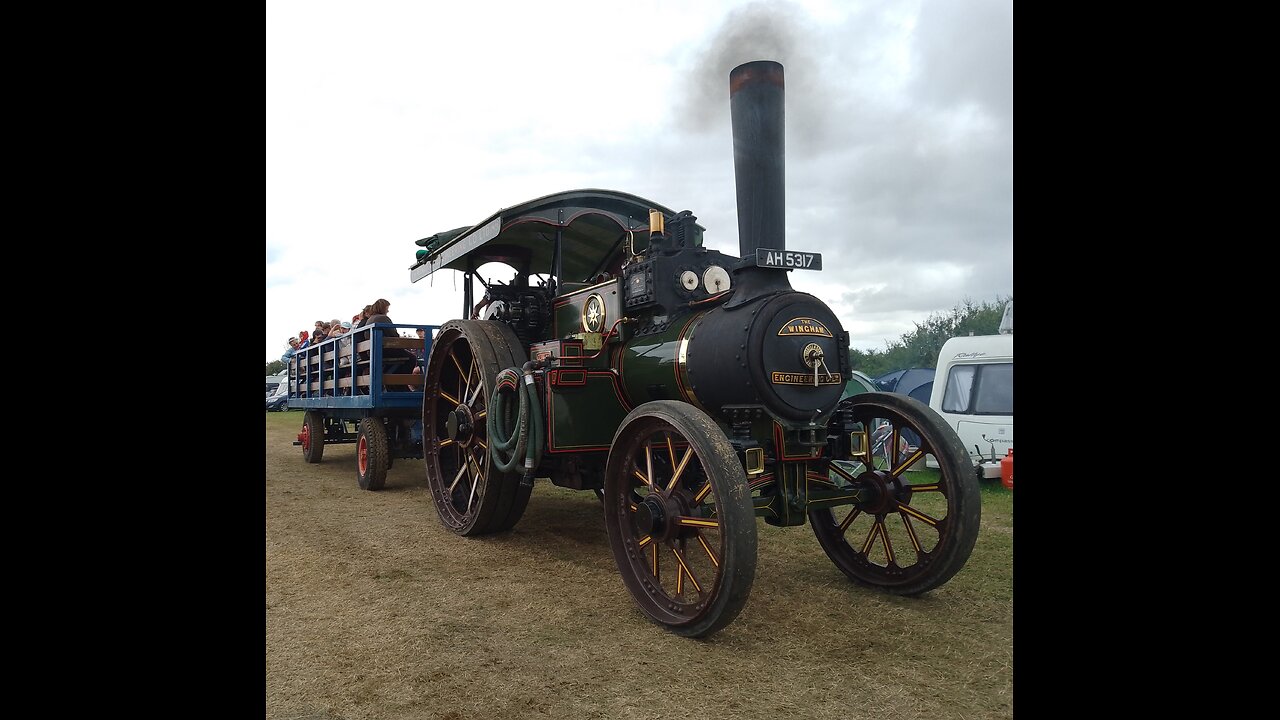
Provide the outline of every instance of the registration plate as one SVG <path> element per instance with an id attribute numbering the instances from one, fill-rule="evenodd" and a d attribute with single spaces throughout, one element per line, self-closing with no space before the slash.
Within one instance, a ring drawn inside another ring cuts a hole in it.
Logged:
<path id="1" fill-rule="evenodd" d="M 820 253 L 805 252 L 762 248 L 756 248 L 756 265 L 760 267 L 794 269 L 822 270 L 822 258 Z"/>

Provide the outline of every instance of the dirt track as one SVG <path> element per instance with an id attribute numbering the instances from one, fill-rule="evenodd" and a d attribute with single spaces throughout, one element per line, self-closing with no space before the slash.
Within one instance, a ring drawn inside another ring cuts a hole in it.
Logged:
<path id="1" fill-rule="evenodd" d="M 524 519 L 509 533 L 474 540 L 456 536 L 443 528 L 427 496 L 421 461 L 397 460 L 381 492 L 360 491 L 355 481 L 354 445 L 328 446 L 321 464 L 306 464 L 292 443 L 303 413 L 268 413 L 266 425 L 266 718 L 277 720 L 312 718 L 647 718 L 666 716 L 710 718 L 1003 718 L 1012 717 L 1012 578 L 965 568 L 950 583 L 918 599 L 899 598 L 852 586 L 826 558 L 807 526 L 781 529 L 759 524 L 759 563 L 751 598 L 737 620 L 711 639 L 681 639 L 652 624 L 632 605 L 610 554 L 599 504 L 594 495 L 538 483 Z M 985 516 L 977 554 L 1008 552 L 1011 519 Z"/>

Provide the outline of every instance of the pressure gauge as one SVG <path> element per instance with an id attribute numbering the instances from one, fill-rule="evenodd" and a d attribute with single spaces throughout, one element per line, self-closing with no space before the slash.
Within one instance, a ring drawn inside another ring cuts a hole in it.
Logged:
<path id="1" fill-rule="evenodd" d="M 688 291 L 694 291 L 698 286 L 698 277 L 696 273 L 686 270 L 680 276 L 680 282 L 684 289 Z"/>
<path id="2" fill-rule="evenodd" d="M 710 294 L 716 294 L 730 289 L 730 279 L 728 274 L 725 269 L 719 266 L 713 265 L 706 270 L 703 275 L 703 280 L 706 291 Z"/>

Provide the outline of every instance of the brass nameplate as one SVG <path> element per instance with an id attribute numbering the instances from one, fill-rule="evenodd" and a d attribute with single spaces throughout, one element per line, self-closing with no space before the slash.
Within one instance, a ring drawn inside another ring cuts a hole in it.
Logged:
<path id="1" fill-rule="evenodd" d="M 775 371 L 771 373 L 771 383 L 776 384 L 807 385 L 814 386 L 814 374 L 791 373 Z M 842 373 L 835 373 L 833 374 L 822 374 L 818 376 L 818 385 L 833 385 L 842 383 Z"/>
<path id="2" fill-rule="evenodd" d="M 782 326 L 778 332 L 778 336 L 799 335 L 832 337 L 831 332 L 820 322 L 812 318 L 802 317 L 798 317 L 789 321 Z"/>

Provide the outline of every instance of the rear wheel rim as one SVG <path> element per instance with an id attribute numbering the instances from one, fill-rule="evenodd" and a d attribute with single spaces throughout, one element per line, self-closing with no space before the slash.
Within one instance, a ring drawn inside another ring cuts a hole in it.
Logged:
<path id="1" fill-rule="evenodd" d="M 485 495 L 499 473 L 492 467 L 488 452 L 487 417 L 492 381 L 498 370 L 489 338 L 476 327 L 445 326 L 433 343 L 432 360 L 429 368 L 424 395 L 424 457 L 429 485 L 442 521 L 455 532 L 465 534 L 477 526 L 485 509 Z"/>

